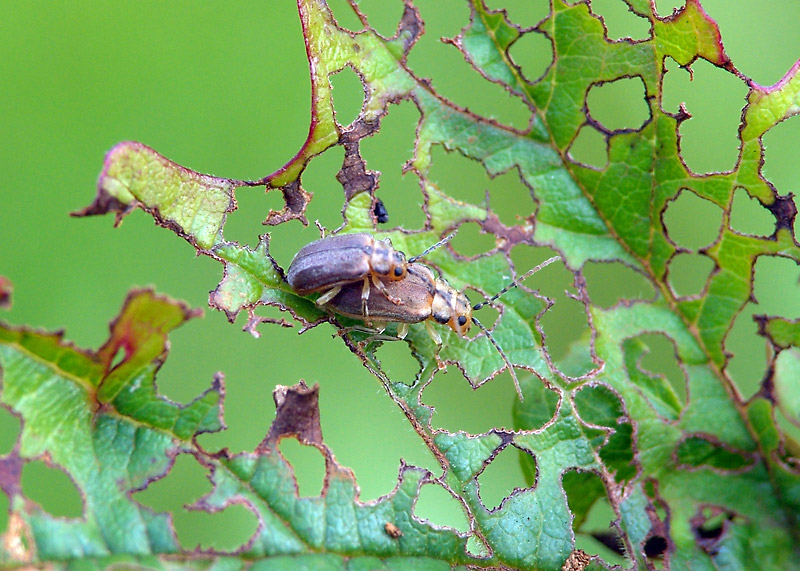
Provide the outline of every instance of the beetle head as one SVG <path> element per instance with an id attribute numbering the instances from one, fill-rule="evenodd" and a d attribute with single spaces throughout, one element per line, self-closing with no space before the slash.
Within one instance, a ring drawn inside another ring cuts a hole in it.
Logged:
<path id="1" fill-rule="evenodd" d="M 468 332 L 472 323 L 472 306 L 465 294 L 458 291 L 443 280 L 439 279 L 436 282 L 436 289 L 431 308 L 431 315 L 436 322 L 449 327 L 461 337 L 465 336 Z"/>

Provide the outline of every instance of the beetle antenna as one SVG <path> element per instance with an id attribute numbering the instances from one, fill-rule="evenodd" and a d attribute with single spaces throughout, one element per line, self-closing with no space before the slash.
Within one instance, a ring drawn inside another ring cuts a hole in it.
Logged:
<path id="1" fill-rule="evenodd" d="M 561 260 L 561 256 L 554 256 L 544 261 L 538 265 L 532 268 L 520 277 L 509 284 L 489 299 L 481 302 L 474 305 L 472 309 L 477 310 L 494 301 L 531 275 L 539 271 L 554 262 Z"/>
<path id="2" fill-rule="evenodd" d="M 513 366 L 505 353 L 496 341 L 487 328 L 480 323 L 476 318 L 472 317 L 472 322 L 476 324 L 486 335 L 489 340 L 498 352 L 505 363 L 509 371 L 514 383 L 516 391 L 520 400 L 523 401 L 524 399 L 518 379 L 514 370 Z"/>
<path id="3" fill-rule="evenodd" d="M 429 253 L 445 244 L 455 237 L 458 231 L 456 230 L 435 244 L 431 246 L 421 253 L 408 259 L 408 263 L 413 263 L 417 260 L 423 257 Z"/>

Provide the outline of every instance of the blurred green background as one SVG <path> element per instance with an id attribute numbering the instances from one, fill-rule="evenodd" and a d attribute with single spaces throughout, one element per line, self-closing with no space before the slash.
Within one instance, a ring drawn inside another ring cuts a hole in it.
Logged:
<path id="1" fill-rule="evenodd" d="M 299 21 L 293 1 L 276 2 L 3 3 L 0 38 L 0 170 L 3 180 L 0 214 L 0 272 L 14 283 L 14 306 L 2 319 L 48 330 L 66 329 L 66 338 L 80 347 L 99 348 L 130 287 L 147 286 L 201 308 L 221 277 L 221 267 L 137 210 L 116 230 L 110 217 L 75 219 L 67 215 L 92 201 L 104 153 L 119 140 L 140 140 L 176 162 L 201 172 L 242 179 L 257 179 L 285 164 L 302 144 L 308 131 L 310 85 Z M 227 431 L 200 439 L 210 449 L 252 450 L 264 435 L 275 412 L 270 394 L 275 384 L 320 383 L 323 433 L 339 462 L 355 470 L 365 501 L 393 491 L 400 460 L 435 469 L 436 463 L 378 384 L 325 325 L 298 337 L 296 329 L 262 326 L 260 340 L 241 331 L 243 319 L 231 326 L 222 314 L 211 310 L 171 335 L 171 353 L 158 378 L 160 391 L 183 403 L 207 388 L 215 371 L 225 372 Z M 674 113 L 682 101 L 693 116 L 682 128 L 684 159 L 697 172 L 732 169 L 737 158 L 736 133 L 747 88 L 740 80 L 701 61 L 694 66 L 694 80 L 670 61 L 663 106 Z M 719 24 L 727 52 L 739 70 L 763 86 L 777 82 L 800 55 L 800 5 L 794 0 L 704 1 L 703 6 Z M 437 39 L 456 35 L 469 16 L 464 1 L 418 1 L 427 32 L 409 58 L 411 68 L 454 102 L 523 129 L 528 121 L 526 107 L 473 72 L 456 50 Z M 240 544 L 256 527 L 255 517 L 238 505 L 212 515 L 179 509 L 209 489 L 203 470 L 191 457 L 180 457 L 171 475 L 135 497 L 153 508 L 174 510 L 178 538 L 187 546 L 229 548 Z M 755 268 L 757 305 L 742 312 L 730 336 L 728 348 L 737 353 L 728 370 L 745 396 L 751 394 L 763 374 L 766 353 L 749 316 L 755 312 L 800 316 L 796 266 L 787 260 L 762 259 Z M 369 167 L 383 172 L 379 193 L 390 212 L 390 227 L 419 228 L 424 221 L 417 181 L 400 173 L 412 150 L 417 110 L 408 102 L 392 107 L 379 135 L 362 143 Z M 424 393 L 437 410 L 433 424 L 452 430 L 483 431 L 495 426 L 511 427 L 513 388 L 507 373 L 475 392 L 452 367 Z M 488 188 L 494 206 L 506 224 L 530 213 L 534 205 L 514 173 L 488 180 L 478 165 L 437 149 L 432 177 L 453 197 L 479 203 Z M 262 232 L 272 231 L 273 255 L 285 268 L 298 247 L 318 237 L 317 228 L 293 222 L 274 229 L 260 226 L 268 211 L 282 206 L 280 193 L 263 194 L 263 189 L 238 189 L 239 210 L 231 215 L 224 236 L 253 246 Z M 303 177 L 304 187 L 315 195 L 307 217 L 334 229 L 341 223 L 342 192 L 334 177 L 344 154 L 336 147 L 313 161 Z M 685 195 L 665 215 L 667 227 L 678 244 L 696 249 L 715 240 L 723 216 L 719 208 L 698 198 Z M 563 295 L 571 276 L 554 270 L 550 276 L 528 281 L 558 301 L 544 323 L 556 358 L 587 326 L 580 307 Z M 647 116 L 636 79 L 593 89 L 587 102 L 593 115 L 610 127 L 638 126 Z M 765 173 L 782 194 L 797 190 L 799 121 L 790 119 L 768 133 Z M 25 491 L 56 515 L 79 516 L 80 495 L 64 475 L 38 461 L 25 468 Z M 648 284 L 620 266 L 591 264 L 586 271 L 593 300 L 607 307 L 622 296 L 651 295 Z M 526 486 L 516 455 L 508 450 L 481 477 L 481 496 L 492 507 L 516 486 Z M 318 452 L 287 441 L 281 449 L 295 466 L 302 495 L 319 494 L 324 466 Z M 594 10 L 606 18 L 611 39 L 647 36 L 647 22 L 628 13 L 622 0 L 593 0 Z M 417 506 L 417 515 L 465 530 L 466 521 L 452 497 L 427 486 Z M 356 75 L 347 70 L 333 78 L 338 120 L 345 125 L 358 115 L 362 93 Z M 530 80 L 542 75 L 551 56 L 547 42 L 530 34 L 511 49 Z M 699 256 L 687 255 L 675 261 L 673 286 L 680 294 L 698 293 L 710 269 Z M 771 234 L 769 216 L 740 192 L 735 198 L 731 222 L 735 230 Z M 400 0 L 361 0 L 360 7 L 381 34 L 392 35 L 403 9 Z M 416 368 L 405 343 L 388 343 L 379 353 L 390 375 L 410 380 Z M 530 27 L 547 12 L 546 1 L 489 2 L 492 8 L 507 7 L 514 22 Z M 653 335 L 651 360 L 644 364 L 681 382 L 668 341 Z M 604 162 L 603 142 L 592 132 L 581 133 L 572 149 L 573 156 L 592 165 Z M 492 239 L 466 226 L 453 243 L 458 252 L 474 255 L 491 247 Z M 0 453 L 9 452 L 20 428 L 16 419 L 0 408 Z M 344 0 L 329 2 L 343 26 L 358 26 Z M 514 252 L 517 270 L 525 270 L 536 255 Z M 8 499 L 0 493 L 0 529 L 4 529 Z M 661 16 L 682 2 L 656 2 Z"/>

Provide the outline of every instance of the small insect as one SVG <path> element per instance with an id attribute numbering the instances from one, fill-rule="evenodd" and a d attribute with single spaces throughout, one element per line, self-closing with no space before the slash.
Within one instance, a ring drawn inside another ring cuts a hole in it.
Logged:
<path id="1" fill-rule="evenodd" d="M 384 204 L 380 198 L 377 198 L 374 205 L 373 210 L 373 214 L 377 222 L 383 224 L 387 223 L 389 219 L 389 215 L 387 210 Z"/>
<path id="2" fill-rule="evenodd" d="M 384 529 L 387 535 L 394 539 L 397 539 L 403 536 L 403 533 L 394 523 L 388 522 L 384 525 Z"/>
<path id="3" fill-rule="evenodd" d="M 561 258 L 555 256 L 534 267 L 502 289 L 488 300 L 472 305 L 465 294 L 455 289 L 443 279 L 435 276 L 432 270 L 423 264 L 411 263 L 407 264 L 407 275 L 404 279 L 386 284 L 389 295 L 368 298 L 368 319 L 377 322 L 398 322 L 397 339 L 405 338 L 410 324 L 424 322 L 428 332 L 437 345 L 442 346 L 441 334 L 431 325 L 433 321 L 449 327 L 461 337 L 466 336 L 473 322 L 481 329 L 498 352 L 508 368 L 520 399 L 523 398 L 517 376 L 507 356 L 488 330 L 471 314 L 497 299 L 529 276 Z M 357 319 L 367 320 L 367 314 L 363 309 L 361 293 L 357 284 L 344 284 L 336 294 L 327 300 L 327 305 L 334 313 Z M 402 304 L 391 303 L 392 297 L 402 300 Z"/>
<path id="4" fill-rule="evenodd" d="M 389 239 L 378 239 L 366 233 L 331 236 L 312 242 L 301 248 L 292 261 L 287 272 L 287 281 L 294 291 L 300 295 L 323 292 L 316 301 L 316 305 L 323 305 L 336 296 L 344 285 L 361 282 L 361 315 L 369 319 L 367 302 L 372 286 L 393 304 L 400 305 L 404 303 L 404 299 L 390 293 L 385 284 L 403 280 L 407 275 L 407 266 L 451 239 L 455 234 L 449 235 L 418 255 L 407 260 L 404 253 L 394 249 Z"/>

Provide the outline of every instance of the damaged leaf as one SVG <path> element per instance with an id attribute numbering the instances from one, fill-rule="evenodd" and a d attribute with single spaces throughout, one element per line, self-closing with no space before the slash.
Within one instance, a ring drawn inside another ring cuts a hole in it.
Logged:
<path id="1" fill-rule="evenodd" d="M 215 488 L 195 506 L 212 512 L 238 501 L 257 515 L 260 527 L 242 551 L 247 558 L 308 556 L 321 565 L 385 564 L 390 557 L 429 558 L 450 566 L 533 569 L 609 568 L 612 563 L 576 544 L 594 506 L 609 509 L 611 539 L 630 569 L 738 567 L 776 569 L 799 567 L 800 481 L 796 444 L 777 421 L 776 410 L 797 424 L 798 323 L 789 316 L 755 317 L 768 349 L 767 368 L 756 396 L 745 401 L 730 377 L 727 340 L 736 318 L 754 298 L 753 275 L 759 256 L 777 256 L 800 263 L 792 194 L 782 194 L 763 175 L 765 133 L 799 112 L 800 62 L 774 86 L 762 87 L 740 72 L 725 52 L 717 24 L 696 0 L 660 18 L 653 2 L 627 0 L 628 9 L 651 24 L 647 39 L 612 41 L 590 2 L 553 1 L 545 18 L 527 29 L 479 0 L 468 2 L 471 16 L 451 43 L 479 77 L 502 87 L 530 110 L 528 129 L 513 128 L 447 100 L 409 67 L 408 56 L 423 32 L 422 14 L 408 1 L 392 38 L 380 36 L 354 2 L 349 7 L 364 27 L 355 33 L 340 26 L 325 1 L 299 0 L 298 7 L 311 72 L 312 112 L 307 142 L 282 168 L 255 181 L 224 179 L 189 171 L 139 143 L 120 143 L 107 154 L 94 203 L 76 215 L 115 214 L 117 224 L 137 206 L 223 266 L 223 277 L 208 301 L 233 322 L 243 310 L 249 316 L 243 328 L 255 335 L 264 320 L 306 329 L 328 323 L 381 383 L 441 466 L 438 474 L 403 464 L 395 492 L 371 504 L 360 504 L 352 472 L 337 463 L 321 437 L 315 390 L 300 384 L 277 391 L 278 417 L 264 440 L 252 454 L 207 456 L 193 441 L 197 433 L 220 429 L 221 379 L 189 406 L 179 407 L 158 397 L 152 378 L 164 356 L 164 335 L 192 312 L 147 293 L 132 294 L 106 345 L 94 354 L 65 347 L 58 337 L 11 330 L 5 336 L 3 403 L 23 418 L 23 437 L 7 461 L 9 475 L 25 460 L 44 454 L 68 472 L 85 495 L 85 511 L 96 509 L 78 463 L 101 464 L 120 451 L 38 438 L 52 430 L 45 401 L 33 407 L 39 384 L 20 380 L 31 366 L 43 367 L 34 379 L 58 373 L 58 387 L 42 381 L 42 389 L 66 394 L 59 420 L 72 418 L 88 443 L 96 430 L 141 430 L 159 441 L 141 451 L 151 463 L 126 476 L 126 490 L 142 487 L 165 472 L 178 452 L 201 457 Z M 270 251 L 270 235 L 263 235 L 255 249 L 224 238 L 226 217 L 237 208 L 235 193 L 244 186 L 282 192 L 285 208 L 265 214 L 267 226 L 301 220 L 316 189 L 303 188 L 303 172 L 314 157 L 334 146 L 342 146 L 345 158 L 336 177 L 342 188 L 342 233 L 371 232 L 412 257 L 457 228 L 471 223 L 495 238 L 491 250 L 470 258 L 447 245 L 424 257 L 450 285 L 480 301 L 491 298 L 527 269 L 512 265 L 511 250 L 561 256 L 560 269 L 572 279 L 567 298 L 581 308 L 586 328 L 562 361 L 553 356 L 544 324 L 556 301 L 536 290 L 536 276 L 492 301 L 499 317 L 469 338 L 435 323 L 443 344 L 438 348 L 422 324 L 413 324 L 405 340 L 420 366 L 414 379 L 389 378 L 375 352 L 398 330 L 393 323 L 380 335 L 364 329 L 369 320 L 348 319 L 293 291 Z M 680 154 L 680 126 L 692 117 L 684 106 L 672 114 L 661 104 L 668 58 L 689 70 L 699 58 L 732 76 L 749 89 L 738 132 L 739 155 L 733 170 L 700 175 L 691 171 Z M 7 550 L 9 559 L 27 561 L 118 553 L 154 554 L 177 551 L 163 517 L 146 513 L 117 488 L 119 509 L 140 519 L 130 538 L 113 535 L 121 517 L 105 523 L 93 515 L 71 526 L 33 517 L 12 476 L 3 489 L 12 497 L 16 538 L 31 533 L 37 554 Z M 411 101 L 418 112 L 413 151 L 402 168 L 418 180 L 423 197 L 424 228 L 377 231 L 380 172 L 369 169 L 360 147 L 399 101 Z M 524 400 L 514 404 L 515 425 L 477 434 L 437 429 L 424 391 L 449 364 L 477 391 L 510 366 L 520 377 Z M 436 148 L 481 165 L 489 178 L 512 172 L 520 178 L 516 223 L 504 225 L 489 203 L 467 203 L 458 189 L 437 183 L 431 172 Z M 591 88 L 631 77 L 642 84 L 647 118 L 635 128 L 610 129 L 593 116 L 587 101 Z M 722 210 L 722 226 L 711 244 L 694 250 L 681 246 L 664 223 L 664 215 L 684 192 L 704 199 Z M 648 281 L 656 295 L 600 306 L 589 296 L 584 268 L 594 262 L 620 262 Z M 276 451 L 279 439 L 290 436 L 321 450 L 327 477 L 320 498 L 299 498 L 291 468 Z M 465 535 L 427 524 L 411 514 L 422 483 L 440 485 L 460 502 L 470 524 Z M 481 498 L 478 477 L 507 449 L 522 451 L 529 487 L 515 489 L 493 510 Z M 330 76 L 346 68 L 354 70 L 365 88 L 359 116 L 348 126 L 336 122 Z M 681 297 L 668 281 L 677 255 L 700 253 L 714 264 L 702 294 Z M 771 235 L 744 235 L 730 225 L 733 196 L 741 188 L 775 219 Z M 510 55 L 512 46 L 527 34 L 541 35 L 551 43 L 553 60 L 542 76 L 532 81 Z M 570 150 L 583 128 L 595 130 L 605 143 L 606 166 L 601 169 L 577 161 Z M 672 376 L 648 369 L 646 335 L 664 337 L 674 365 Z M 260 305 L 285 311 L 285 321 L 255 314 Z M 79 554 L 66 548 L 76 542 L 87 548 Z M 68 445 L 69 457 L 48 448 Z"/>

